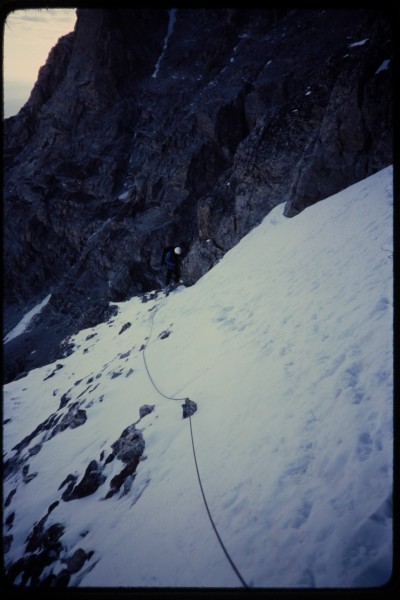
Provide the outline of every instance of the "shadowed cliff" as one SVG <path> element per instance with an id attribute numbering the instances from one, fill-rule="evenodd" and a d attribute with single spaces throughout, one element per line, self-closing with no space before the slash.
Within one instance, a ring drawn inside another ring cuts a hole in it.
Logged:
<path id="1" fill-rule="evenodd" d="M 168 11 L 160 9 L 114 10 L 79 9 L 75 31 L 59 40 L 41 70 L 28 102 L 17 115 L 4 121 L 4 326 L 6 334 L 29 308 L 51 292 L 51 300 L 32 325 L 31 330 L 5 345 L 4 378 L 9 381 L 29 369 L 59 357 L 66 336 L 109 317 L 112 302 L 162 286 L 161 253 L 163 246 L 178 241 L 188 245 L 182 272 L 186 285 L 192 285 L 278 204 L 285 202 L 285 215 L 292 218 L 306 207 L 393 163 L 392 41 L 391 16 L 382 11 L 317 9 L 309 10 L 180 9 Z"/>

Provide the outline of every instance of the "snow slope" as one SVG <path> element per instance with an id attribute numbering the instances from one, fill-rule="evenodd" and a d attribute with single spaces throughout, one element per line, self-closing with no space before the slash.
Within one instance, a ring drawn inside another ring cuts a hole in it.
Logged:
<path id="1" fill-rule="evenodd" d="M 71 472 L 82 476 L 89 462 L 111 454 L 111 445 L 127 426 L 139 420 L 139 408 L 146 404 L 156 407 L 137 424 L 147 444 L 133 483 L 105 501 L 110 479 L 122 468 L 118 460 L 105 466 L 106 481 L 92 496 L 68 502 L 61 501 L 47 521 L 67 526 L 61 541 L 69 557 L 78 547 L 95 554 L 70 580 L 69 587 L 150 587 L 233 588 L 242 586 L 211 525 L 197 479 L 190 430 L 191 424 L 198 466 L 210 513 L 229 556 L 249 588 L 350 588 L 380 586 L 390 579 L 392 567 L 393 406 L 393 211 L 392 166 L 311 207 L 292 219 L 283 217 L 283 203 L 274 210 L 195 285 L 143 303 L 139 297 L 118 304 L 118 315 L 107 323 L 82 331 L 69 341 L 75 344 L 72 355 L 4 386 L 3 459 L 14 456 L 13 447 L 59 409 L 61 396 L 66 393 L 87 412 L 87 422 L 44 441 L 39 452 L 29 458 L 29 473 L 38 474 L 26 484 L 18 472 L 4 481 L 4 498 L 16 490 L 3 515 L 16 514 L 12 526 L 4 525 L 4 534 L 13 536 L 5 567 L 23 556 L 28 533 L 61 495 L 60 485 Z M 146 342 L 145 359 L 154 384 L 167 396 L 194 400 L 199 408 L 190 420 L 182 418 L 182 400 L 169 400 L 158 393 L 146 371 L 142 348 Z M 23 455 L 40 442 L 41 434 L 32 440 Z M 59 559 L 53 571 L 58 573 L 65 565 Z"/>

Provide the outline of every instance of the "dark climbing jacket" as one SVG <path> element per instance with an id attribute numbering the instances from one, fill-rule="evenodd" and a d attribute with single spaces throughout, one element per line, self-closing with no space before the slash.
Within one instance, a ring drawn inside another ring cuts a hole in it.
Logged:
<path id="1" fill-rule="evenodd" d="M 165 257 L 165 265 L 166 265 L 168 269 L 174 270 L 179 263 L 179 256 L 175 253 L 173 249 L 167 251 Z"/>
<path id="2" fill-rule="evenodd" d="M 171 262 L 171 257 L 174 253 L 174 246 L 169 246 L 163 249 L 162 258 L 161 262 L 162 266 L 166 266 L 169 268 L 174 268 L 175 263 L 173 263 L 170 267 L 172 260 Z M 168 259 L 169 264 L 167 264 L 167 255 L 169 256 L 169 261 Z"/>

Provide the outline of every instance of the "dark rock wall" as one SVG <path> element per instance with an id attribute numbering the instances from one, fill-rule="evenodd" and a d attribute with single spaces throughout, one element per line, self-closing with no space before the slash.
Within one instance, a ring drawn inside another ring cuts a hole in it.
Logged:
<path id="1" fill-rule="evenodd" d="M 21 369 L 55 354 L 61 337 L 106 316 L 109 302 L 162 286 L 161 252 L 164 245 L 184 240 L 188 248 L 183 271 L 186 284 L 193 284 L 278 204 L 284 203 L 287 217 L 392 163 L 392 22 L 385 12 L 361 10 L 178 9 L 174 14 L 162 9 L 113 10 L 79 9 L 76 28 L 53 48 L 25 107 L 4 123 L 4 292 L 6 332 L 31 303 L 52 292 L 50 304 L 43 316 L 48 333 L 48 352 L 26 362 L 23 348 L 39 345 L 35 330 L 6 345 L 6 378 L 15 377 Z M 385 60 L 389 67 L 378 72 Z"/>

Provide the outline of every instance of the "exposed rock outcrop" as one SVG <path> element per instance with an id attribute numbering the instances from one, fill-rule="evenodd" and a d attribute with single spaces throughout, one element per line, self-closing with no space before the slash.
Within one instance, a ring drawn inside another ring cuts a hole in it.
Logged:
<path id="1" fill-rule="evenodd" d="M 123 430 L 120 436 L 112 445 L 112 453 L 105 458 L 103 451 L 99 461 L 91 460 L 80 480 L 78 473 L 70 473 L 59 486 L 58 490 L 63 490 L 60 500 L 56 500 L 48 507 L 47 514 L 36 522 L 27 538 L 24 555 L 13 563 L 7 566 L 5 578 L 7 583 L 33 587 L 67 587 L 72 574 L 79 572 L 87 561 L 92 558 L 94 550 L 87 551 L 79 547 L 71 553 L 63 538 L 66 527 L 63 523 L 55 521 L 49 524 L 49 517 L 57 508 L 61 501 L 67 502 L 79 500 L 95 493 L 107 481 L 107 466 L 116 459 L 124 464 L 122 470 L 111 478 L 109 490 L 103 499 L 109 499 L 122 488 L 121 496 L 128 493 L 135 477 L 135 473 L 144 451 L 145 442 L 141 431 L 136 429 L 135 424 L 131 424 Z M 17 453 L 13 460 L 9 461 L 5 473 L 6 477 L 13 473 L 17 479 L 19 471 L 24 484 L 29 483 L 28 472 L 29 468 L 20 457 L 21 452 L 32 439 L 45 429 L 50 429 L 49 423 L 54 424 L 53 414 L 48 420 L 28 436 L 14 447 Z M 7 530 L 4 546 L 6 553 L 13 540 L 13 528 L 15 517 L 15 511 L 9 511 L 5 519 L 5 526 Z M 140 409 L 139 421 L 155 410 L 153 405 L 143 405 Z M 5 501 L 5 509 L 12 504 L 16 490 L 14 488 Z M 69 428 L 81 425 L 86 421 L 86 417 L 80 423 L 73 423 L 68 419 Z M 60 561 L 66 566 L 61 571 L 55 567 Z M 80 537 L 84 537 L 88 532 L 82 532 Z M 54 427 L 53 434 L 60 433 Z M 70 409 L 68 416 L 72 413 Z"/>
<path id="2" fill-rule="evenodd" d="M 51 299 L 29 331 L 5 345 L 4 379 L 8 381 L 54 358 L 67 336 L 110 317 L 110 303 L 161 287 L 163 279 L 160 261 L 163 246 L 185 239 L 188 249 L 182 274 L 187 285 L 193 284 L 279 203 L 284 203 L 287 217 L 392 163 L 392 34 L 390 17 L 384 11 L 319 9 L 291 10 L 247 9 L 149 9 L 113 10 L 79 9 L 75 31 L 60 39 L 51 52 L 25 107 L 4 122 L 5 143 L 4 246 L 4 274 L 5 332 L 9 331 L 29 308 L 51 292 Z"/>

